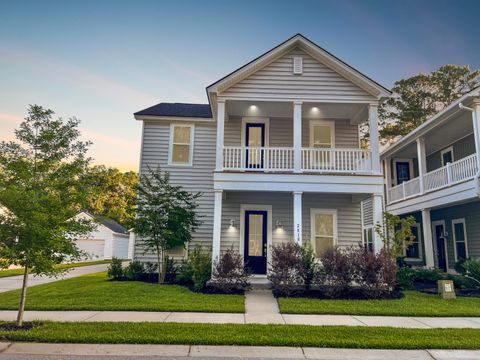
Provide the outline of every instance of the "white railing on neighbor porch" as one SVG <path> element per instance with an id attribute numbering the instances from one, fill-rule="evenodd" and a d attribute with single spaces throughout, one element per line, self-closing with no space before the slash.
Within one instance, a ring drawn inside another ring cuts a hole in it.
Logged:
<path id="1" fill-rule="evenodd" d="M 478 170 L 476 153 L 469 156 L 427 173 L 424 176 L 424 186 L 423 193 L 428 193 L 437 190 L 474 178 Z M 389 199 L 389 203 L 391 203 L 409 198 L 421 194 L 420 183 L 420 178 L 418 177 L 391 188 L 388 191 Z"/>
<path id="2" fill-rule="evenodd" d="M 355 149 L 338 149 L 316 148 L 301 148 L 301 172 L 326 173 L 370 173 L 372 170 L 371 150 Z M 224 170 L 251 171 L 268 171 L 293 172 L 294 168 L 294 149 L 285 147 L 240 147 L 224 146 L 223 167 Z"/>
<path id="3" fill-rule="evenodd" d="M 364 173 L 372 171 L 372 166 L 371 151 L 362 149 L 315 148 L 302 148 L 302 170 L 310 172 L 324 172 L 347 173 Z"/>

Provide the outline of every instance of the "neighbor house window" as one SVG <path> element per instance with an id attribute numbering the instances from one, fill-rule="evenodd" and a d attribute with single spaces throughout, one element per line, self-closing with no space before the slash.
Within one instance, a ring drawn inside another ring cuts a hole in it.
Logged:
<path id="1" fill-rule="evenodd" d="M 179 165 L 192 165 L 193 152 L 194 125 L 182 125 L 172 124 L 170 130 L 170 139 L 169 162 L 170 164 Z"/>
<path id="2" fill-rule="evenodd" d="M 337 244 L 337 214 L 335 210 L 325 209 L 311 209 L 311 237 L 312 245 L 316 258 L 321 257 L 326 250 L 333 247 Z"/>
<path id="3" fill-rule="evenodd" d="M 363 244 L 364 248 L 370 250 L 368 251 L 372 251 L 374 250 L 373 243 L 373 236 L 374 228 L 373 226 L 363 227 Z"/>
<path id="4" fill-rule="evenodd" d="M 408 247 L 406 248 L 405 253 L 406 258 L 413 259 L 418 259 L 422 258 L 421 236 L 420 225 L 421 224 L 415 223 L 411 228 L 412 233 L 414 237 L 412 241 Z"/>
<path id="5" fill-rule="evenodd" d="M 442 166 L 444 166 L 448 163 L 452 163 L 454 160 L 454 158 L 453 147 L 451 146 L 441 151 L 441 154 Z"/>
<path id="6" fill-rule="evenodd" d="M 455 254 L 455 261 L 462 259 L 467 259 L 468 257 L 467 239 L 466 232 L 465 219 L 453 219 L 452 223 Z"/>

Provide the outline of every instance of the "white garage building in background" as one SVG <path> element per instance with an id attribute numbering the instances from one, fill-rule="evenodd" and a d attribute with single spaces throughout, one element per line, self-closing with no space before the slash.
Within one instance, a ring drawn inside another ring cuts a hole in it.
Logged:
<path id="1" fill-rule="evenodd" d="M 111 219 L 99 216 L 95 216 L 87 212 L 82 212 L 76 215 L 77 218 L 81 218 L 94 220 L 98 225 L 95 231 L 91 232 L 88 236 L 76 240 L 77 247 L 88 255 L 90 259 L 97 260 L 108 260 L 114 257 L 122 259 L 131 259 L 132 246 L 130 246 L 130 235 L 126 228 L 115 221 Z"/>

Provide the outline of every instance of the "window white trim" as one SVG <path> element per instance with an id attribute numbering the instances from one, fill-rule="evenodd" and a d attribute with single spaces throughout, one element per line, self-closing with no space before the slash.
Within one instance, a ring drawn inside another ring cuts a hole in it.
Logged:
<path id="1" fill-rule="evenodd" d="M 331 148 L 335 148 L 335 123 L 334 121 L 326 120 L 310 120 L 309 123 L 309 147 L 313 148 L 313 127 L 316 125 L 326 125 L 330 127 L 331 144 Z"/>
<path id="2" fill-rule="evenodd" d="M 420 223 L 415 223 L 410 227 L 414 227 L 417 228 L 418 239 L 417 237 L 414 242 L 417 243 L 418 241 L 419 253 L 418 251 L 419 256 L 417 257 L 406 257 L 405 260 L 415 261 L 422 260 L 423 260 L 423 239 L 422 228 Z M 405 257 L 407 253 L 407 249 L 405 246 L 403 254 Z"/>
<path id="3" fill-rule="evenodd" d="M 457 224 L 463 224 L 464 239 L 465 245 L 465 255 L 467 259 L 469 257 L 468 253 L 468 249 L 467 234 L 465 218 L 459 218 L 457 219 L 453 219 L 452 222 L 452 235 L 454 251 L 454 258 L 456 263 L 458 261 L 457 250 L 457 243 L 455 229 L 454 225 Z"/>
<path id="4" fill-rule="evenodd" d="M 442 166 L 442 167 L 447 165 L 443 161 L 443 155 L 446 153 L 451 152 L 452 156 L 452 162 L 454 162 L 455 161 L 454 154 L 453 146 L 450 146 L 440 151 L 440 158 Z"/>
<path id="5" fill-rule="evenodd" d="M 434 247 L 435 257 L 434 261 L 436 262 L 436 266 L 438 269 L 438 251 L 436 238 L 436 234 L 435 227 L 439 225 L 443 226 L 443 231 L 445 235 L 446 229 L 446 225 L 445 220 L 439 220 L 431 222 L 432 230 L 432 237 L 434 241 Z M 444 236 L 443 239 L 445 251 L 446 265 L 446 271 L 448 272 L 449 268 L 447 238 L 447 236 Z"/>
<path id="6" fill-rule="evenodd" d="M 180 166 L 178 167 L 184 166 L 191 167 L 193 164 L 193 155 L 194 143 L 195 133 L 194 135 L 195 125 L 193 124 L 189 124 L 171 123 L 170 126 L 169 142 L 168 161 L 168 165 L 173 166 Z M 174 131 L 175 127 L 190 127 L 190 133 L 189 156 L 189 163 L 177 163 L 172 161 L 173 155 L 173 149 Z"/>
<path id="7" fill-rule="evenodd" d="M 333 216 L 333 245 L 336 246 L 338 245 L 338 230 L 337 213 L 337 209 L 327 209 L 311 208 L 310 211 L 310 239 L 311 244 L 315 253 L 315 215 L 320 214 L 327 214 Z"/>
<path id="8" fill-rule="evenodd" d="M 272 205 L 244 204 L 240 204 L 240 229 L 239 236 L 240 234 L 239 243 L 239 252 L 241 256 L 245 259 L 244 253 L 245 249 L 245 211 L 252 210 L 256 210 L 267 211 L 267 272 L 267 276 L 269 272 L 269 264 L 271 256 L 272 236 Z M 262 274 L 258 276 L 263 276 Z"/>
<path id="9" fill-rule="evenodd" d="M 410 180 L 414 178 L 414 174 L 413 159 L 398 158 L 394 158 L 393 161 L 393 186 L 397 186 L 398 185 L 397 178 L 397 168 L 396 163 L 399 162 L 404 163 L 402 162 L 407 162 L 409 163 L 410 179 Z"/>
<path id="10" fill-rule="evenodd" d="M 246 147 L 245 143 L 246 139 L 246 124 L 249 123 L 265 124 L 265 147 L 269 147 L 269 118 L 253 117 L 244 117 L 242 118 L 241 129 L 241 147 Z"/>

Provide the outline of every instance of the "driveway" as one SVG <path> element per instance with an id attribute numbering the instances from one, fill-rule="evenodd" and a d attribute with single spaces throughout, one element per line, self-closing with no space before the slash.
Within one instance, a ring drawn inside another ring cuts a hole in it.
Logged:
<path id="1" fill-rule="evenodd" d="M 72 269 L 58 278 L 53 277 L 29 275 L 28 283 L 28 287 L 56 281 L 63 279 L 66 279 L 82 275 L 106 271 L 109 265 L 110 264 L 99 264 L 97 265 L 85 266 Z M 19 276 L 15 276 L 0 278 L 0 293 L 5 292 L 10 290 L 19 289 L 22 287 L 22 282 L 23 276 L 21 275 Z"/>

